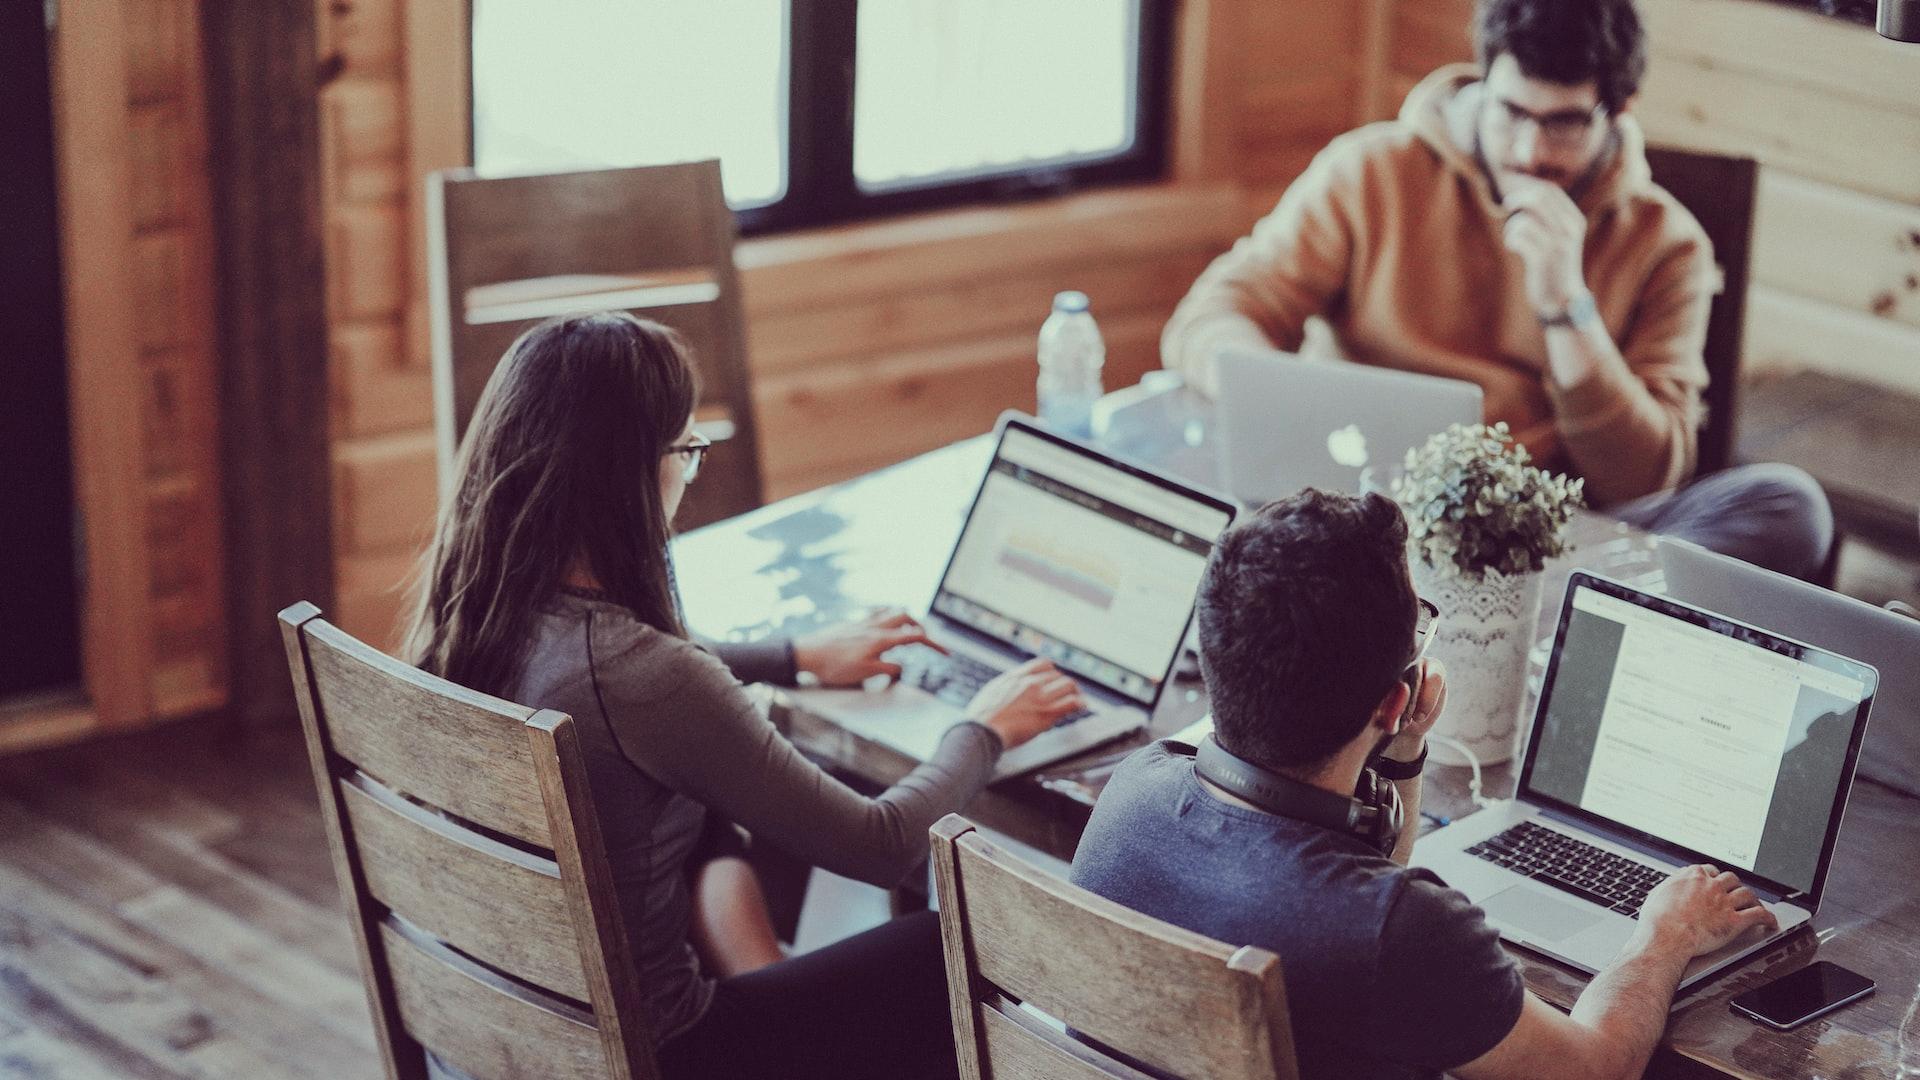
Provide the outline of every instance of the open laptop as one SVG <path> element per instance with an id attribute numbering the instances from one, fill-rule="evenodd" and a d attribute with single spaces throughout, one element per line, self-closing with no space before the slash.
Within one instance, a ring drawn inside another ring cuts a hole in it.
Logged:
<path id="1" fill-rule="evenodd" d="M 1845 655 L 1857 657 L 1879 669 L 1882 681 L 1874 703 L 1875 721 L 1860 756 L 1859 775 L 1920 795 L 1920 621 L 1800 580 L 1766 570 L 1682 540 L 1664 537 L 1656 541 L 1667 593 L 1677 600 Z"/>
<path id="2" fill-rule="evenodd" d="M 992 457 L 925 618 L 927 631 L 950 655 L 918 645 L 889 655 L 905 668 L 900 680 L 883 691 L 810 689 L 793 692 L 798 704 L 858 734 L 922 761 L 930 757 L 980 684 L 1034 656 L 1047 656 L 1079 681 L 1090 708 L 1002 755 L 994 779 L 1029 771 L 1141 729 L 1159 701 L 1190 623 L 1198 584 L 1214 542 L 1235 516 L 1233 503 L 1050 432 L 1016 413 L 1002 416 Z"/>
<path id="3" fill-rule="evenodd" d="M 1634 931 L 1640 906 L 1650 888 L 1684 865 L 1703 862 L 1736 871 L 1778 918 L 1779 931 L 1748 933 L 1688 965 L 1679 988 L 1687 989 L 1810 921 L 1817 908 L 1839 831 L 1878 678 L 1873 667 L 1593 575 L 1577 571 L 1570 579 L 1515 798 L 1459 819 L 1418 841 L 1412 863 L 1430 868 L 1483 909 L 1503 938 L 1593 974 L 1607 965 Z"/>
<path id="4" fill-rule="evenodd" d="M 1249 507 L 1309 488 L 1358 493 L 1362 470 L 1369 465 L 1400 465 L 1407 451 L 1455 423 L 1476 423 L 1482 421 L 1482 390 L 1474 383 L 1348 362 L 1307 360 L 1276 350 L 1230 348 L 1218 355 L 1214 442 L 1222 486 Z"/>

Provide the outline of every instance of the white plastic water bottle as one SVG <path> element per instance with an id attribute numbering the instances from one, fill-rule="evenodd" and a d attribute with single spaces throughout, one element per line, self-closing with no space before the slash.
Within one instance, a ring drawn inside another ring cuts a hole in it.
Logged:
<path id="1" fill-rule="evenodd" d="M 1092 409 L 1102 393 L 1101 371 L 1105 357 L 1104 343 L 1090 310 L 1088 296 L 1076 290 L 1057 293 L 1050 316 L 1045 321 L 1039 333 L 1037 399 L 1040 419 L 1058 432 L 1081 438 L 1090 438 Z"/>

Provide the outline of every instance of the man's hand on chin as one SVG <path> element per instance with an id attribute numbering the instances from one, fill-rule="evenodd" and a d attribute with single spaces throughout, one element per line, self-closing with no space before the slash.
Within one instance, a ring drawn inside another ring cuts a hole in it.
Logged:
<path id="1" fill-rule="evenodd" d="M 1503 208 L 1508 212 L 1503 231 L 1505 246 L 1521 257 L 1526 269 L 1524 284 L 1529 302 L 1537 315 L 1552 316 L 1565 311 L 1574 298 L 1587 293 L 1582 263 L 1587 224 L 1585 217 L 1559 184 L 1521 175 L 1503 177 Z"/>

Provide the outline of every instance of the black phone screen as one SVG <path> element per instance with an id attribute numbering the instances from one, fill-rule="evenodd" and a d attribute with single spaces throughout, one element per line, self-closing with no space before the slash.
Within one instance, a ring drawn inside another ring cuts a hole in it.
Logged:
<path id="1" fill-rule="evenodd" d="M 1871 992 L 1876 987 L 1872 980 L 1828 961 L 1818 961 L 1767 984 L 1731 999 L 1730 1006 L 1736 1011 L 1752 1016 L 1778 1028 L 1788 1028 L 1816 1017 Z"/>

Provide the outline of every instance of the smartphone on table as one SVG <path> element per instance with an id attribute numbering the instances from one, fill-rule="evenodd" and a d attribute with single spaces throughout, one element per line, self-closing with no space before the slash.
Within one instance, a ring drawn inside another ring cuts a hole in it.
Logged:
<path id="1" fill-rule="evenodd" d="M 1730 1002 L 1730 1010 L 1778 1030 L 1788 1030 L 1870 995 L 1876 989 L 1873 980 L 1828 961 L 1818 961 L 1764 985 L 1735 997 Z"/>

